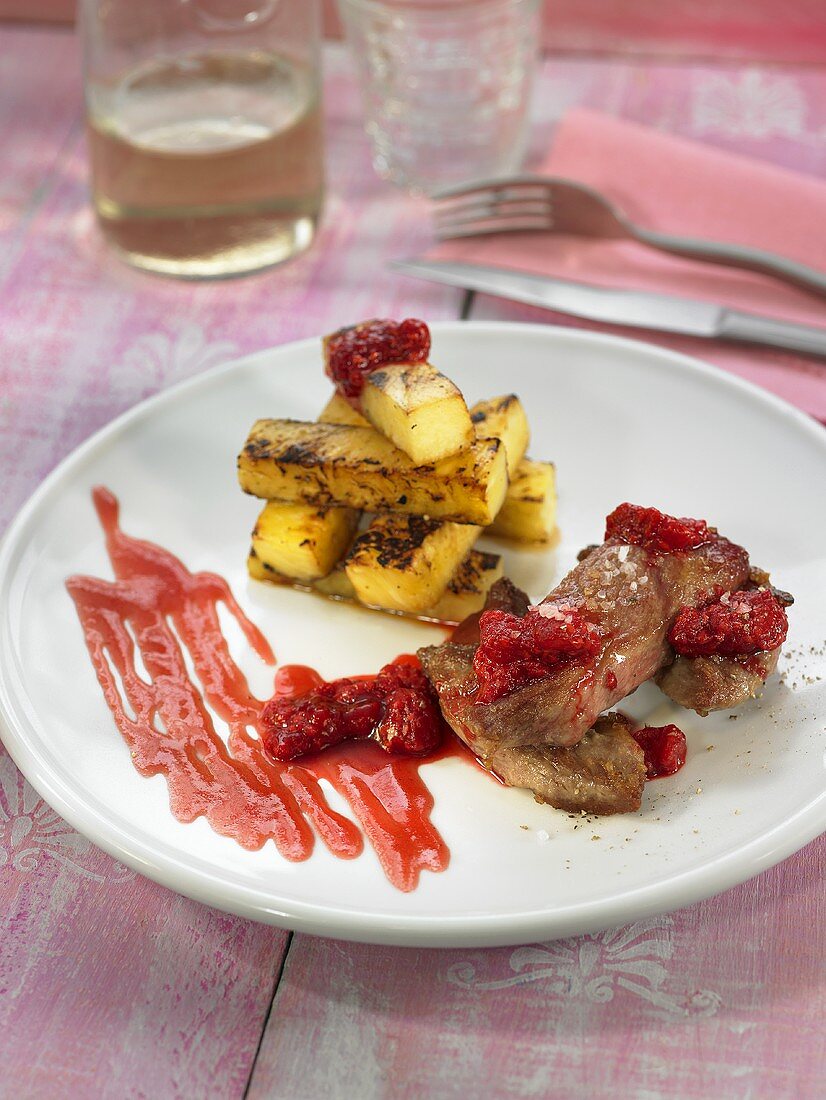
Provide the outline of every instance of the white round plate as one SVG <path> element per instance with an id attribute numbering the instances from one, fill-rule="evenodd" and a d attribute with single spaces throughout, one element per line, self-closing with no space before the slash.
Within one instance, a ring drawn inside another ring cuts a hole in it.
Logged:
<path id="1" fill-rule="evenodd" d="M 469 401 L 510 391 L 520 393 L 532 424 L 531 455 L 557 462 L 562 538 L 557 548 L 542 552 L 506 549 L 506 569 L 538 599 L 571 567 L 578 549 L 601 538 L 605 514 L 625 499 L 708 520 L 749 549 L 753 560 L 796 596 L 787 653 L 760 701 L 706 719 L 678 710 L 648 685 L 627 702 L 627 710 L 655 725 L 675 720 L 689 736 L 689 762 L 678 776 L 648 784 L 641 813 L 609 818 L 575 818 L 538 804 L 524 791 L 506 789 L 456 758 L 424 767 L 435 800 L 434 819 L 452 851 L 448 870 L 424 874 L 417 890 L 406 895 L 389 885 L 370 846 L 355 861 L 337 861 L 322 846 L 303 864 L 284 861 L 271 843 L 252 853 L 213 833 L 204 820 L 180 825 L 169 812 L 165 780 L 139 776 L 102 697 L 64 581 L 73 572 L 112 576 L 89 494 L 94 484 L 106 484 L 121 498 L 123 530 L 169 548 L 191 568 L 224 574 L 249 615 L 266 632 L 281 663 L 310 663 L 328 677 L 374 671 L 392 657 L 443 637 L 438 629 L 252 582 L 246 577 L 245 558 L 258 503 L 238 491 L 234 460 L 252 420 L 264 415 L 313 419 L 329 395 L 317 339 L 265 351 L 176 387 L 129 412 L 83 445 L 46 480 L 13 523 L 0 549 L 0 714 L 6 746 L 35 789 L 73 826 L 118 859 L 177 891 L 227 911 L 313 933 L 374 942 L 427 946 L 513 944 L 594 930 L 686 905 L 738 883 L 783 859 L 820 833 L 825 826 L 826 631 L 826 432 L 809 419 L 755 388 L 689 359 L 636 342 L 543 326 L 454 323 L 434 325 L 433 361 L 462 387 Z M 255 693 L 266 698 L 273 678 L 234 631 L 229 636 Z"/>

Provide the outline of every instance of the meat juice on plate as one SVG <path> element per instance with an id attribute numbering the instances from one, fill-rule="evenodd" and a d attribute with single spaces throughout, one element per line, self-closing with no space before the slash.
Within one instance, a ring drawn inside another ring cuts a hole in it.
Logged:
<path id="1" fill-rule="evenodd" d="M 174 275 L 204 277 L 239 273 L 279 262 L 306 248 L 313 237 L 323 198 L 322 124 L 317 74 L 285 57 L 263 52 L 190 54 L 137 67 L 113 83 L 90 82 L 88 93 L 89 136 L 95 208 L 108 240 L 138 266 Z"/>

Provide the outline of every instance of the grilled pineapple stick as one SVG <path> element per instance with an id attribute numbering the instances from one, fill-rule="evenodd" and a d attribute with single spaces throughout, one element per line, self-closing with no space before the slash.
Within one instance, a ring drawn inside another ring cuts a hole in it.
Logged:
<path id="1" fill-rule="evenodd" d="M 557 500 L 554 464 L 523 459 L 511 481 L 505 502 L 491 525 L 486 528 L 486 534 L 526 542 L 547 542 L 556 531 L 556 508 Z"/>
<path id="2" fill-rule="evenodd" d="M 527 448 L 528 438 L 527 420 L 521 405 L 516 412 L 513 406 L 514 397 L 510 396 L 479 402 L 469 411 L 478 434 L 487 434 L 502 439 L 505 445 L 511 479 L 505 501 L 497 516 L 484 533 L 523 542 L 542 542 L 550 540 L 556 528 L 556 506 L 555 469 L 553 464 L 524 458 L 513 468 L 520 445 Z M 345 400 L 334 393 L 319 418 L 327 422 L 365 426 L 367 421 Z"/>
<path id="3" fill-rule="evenodd" d="M 447 588 L 450 579 L 482 531 L 481 527 L 472 527 L 409 516 L 383 515 L 375 518 L 366 531 L 357 537 L 345 561 L 345 571 L 361 602 L 403 611 L 418 612 L 434 603 Z M 481 438 L 498 438 L 505 447 L 508 463 L 518 464 L 524 454 L 528 440 L 527 418 L 517 397 L 512 395 L 480 403 L 472 412 L 475 428 Z"/>
<path id="4" fill-rule="evenodd" d="M 253 546 L 259 559 L 270 568 L 300 583 L 308 583 L 326 576 L 331 571 L 350 545 L 359 520 L 359 511 L 345 507 L 319 506 L 270 501 L 261 512 L 252 536 Z M 345 399 L 335 394 L 319 417 L 320 422 L 368 426 L 367 420 Z M 468 414 L 468 433 L 472 431 Z"/>
<path id="5" fill-rule="evenodd" d="M 474 431 L 463 395 L 456 385 L 431 364 L 426 362 L 398 362 L 379 367 L 366 375 L 358 405 L 367 422 L 404 452 L 418 465 L 435 463 L 441 459 L 465 450 L 474 441 Z M 322 343 L 325 371 L 330 376 L 330 349 L 340 332 L 323 337 Z"/>
<path id="6" fill-rule="evenodd" d="M 321 506 L 270 501 L 260 514 L 252 535 L 253 552 L 267 568 L 301 583 L 309 583 L 327 576 L 342 557 L 351 543 L 360 519 L 360 511 L 344 507 Z M 333 423 L 367 426 L 367 422 L 347 401 L 335 394 L 318 420 Z"/>
<path id="7" fill-rule="evenodd" d="M 478 436 L 490 435 L 501 439 L 506 449 L 510 482 L 505 502 L 491 525 L 486 530 L 486 534 L 526 542 L 547 542 L 556 530 L 556 502 L 555 469 L 552 463 L 534 461 L 524 457 L 529 439 L 529 429 L 524 410 L 516 397 L 510 396 L 480 402 L 471 409 L 471 416 Z"/>
<path id="8" fill-rule="evenodd" d="M 341 595 L 338 587 L 343 582 L 347 585 L 344 594 L 372 606 L 413 613 L 422 612 L 447 592 L 451 578 L 461 565 L 481 529 L 476 526 L 453 524 L 416 516 L 386 515 L 376 518 L 368 529 L 356 539 L 351 551 L 341 568 L 332 573 L 329 580 L 334 587 L 333 595 Z M 307 505 L 295 505 L 270 502 L 261 514 L 275 526 L 282 515 L 285 521 L 280 543 L 273 537 L 264 545 L 254 538 L 253 546 L 262 565 L 303 584 L 326 575 L 317 572 L 314 578 L 306 569 L 296 570 L 290 561 L 303 554 L 294 533 L 301 529 L 294 517 L 309 516 L 318 528 L 320 509 Z M 320 421 L 364 425 L 365 421 L 347 401 L 335 394 L 321 414 Z M 336 511 L 352 519 L 354 529 L 359 513 L 350 508 L 327 509 L 323 521 L 329 545 L 333 541 L 331 512 Z M 322 590 L 325 581 L 319 580 L 317 587 Z"/>
<path id="9" fill-rule="evenodd" d="M 470 415 L 477 438 L 499 438 L 505 447 L 509 478 L 513 478 L 527 450 L 530 435 L 528 421 L 523 407 L 518 397 L 512 394 L 479 402 L 470 409 Z"/>
<path id="10" fill-rule="evenodd" d="M 361 409 L 368 422 L 404 452 L 417 464 L 431 464 L 466 449 L 475 438 L 469 412 L 460 390 L 430 363 L 407 363 L 390 365 L 374 371 L 367 376 L 361 398 Z"/>
<path id="11" fill-rule="evenodd" d="M 482 529 L 477 526 L 444 522 L 419 516 L 400 516 L 384 514 L 374 518 L 367 529 L 357 536 L 345 560 L 344 568 L 359 600 L 366 604 L 402 611 L 419 612 L 434 604 L 445 590 L 453 573 L 471 549 Z"/>
<path id="12" fill-rule="evenodd" d="M 334 392 L 317 419 L 320 423 L 335 424 L 357 427 L 370 427 L 369 422 L 344 398 L 338 392 Z"/>
<path id="13" fill-rule="evenodd" d="M 473 550 L 458 567 L 441 598 L 432 606 L 418 613 L 401 612 L 412 617 L 456 624 L 483 607 L 489 588 L 503 575 L 503 563 L 499 555 Z M 312 582 L 311 589 L 326 596 L 351 602 L 359 602 L 343 567 L 339 565 L 328 576 Z M 281 575 L 259 559 L 253 548 L 248 559 L 248 573 L 253 579 L 307 590 L 308 586 Z M 375 610 L 387 611 L 392 609 L 374 606 Z"/>
<path id="14" fill-rule="evenodd" d="M 259 558 L 272 568 L 299 581 L 307 583 L 327 575 L 347 550 L 358 526 L 360 515 L 358 511 L 330 506 L 314 506 L 269 502 L 259 516 L 252 534 L 252 545 Z"/>
<path id="15" fill-rule="evenodd" d="M 488 592 L 492 585 L 504 575 L 504 568 L 501 556 L 492 553 L 473 550 L 457 569 L 440 599 L 426 613 L 427 617 L 448 623 L 458 624 L 473 612 L 480 611 L 484 606 Z"/>
<path id="16" fill-rule="evenodd" d="M 336 503 L 370 511 L 391 510 L 483 526 L 491 522 L 504 500 L 508 483 L 504 446 L 496 439 L 477 441 L 466 451 L 429 466 L 419 466 L 373 429 L 285 420 L 259 420 L 254 424 L 238 460 L 238 476 L 242 490 L 265 499 L 322 505 Z"/>

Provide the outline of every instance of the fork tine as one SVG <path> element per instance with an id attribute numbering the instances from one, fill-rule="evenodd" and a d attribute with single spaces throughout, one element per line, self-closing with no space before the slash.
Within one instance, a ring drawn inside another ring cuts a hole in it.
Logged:
<path id="1" fill-rule="evenodd" d="M 495 226 L 504 227 L 500 231 L 507 232 L 507 227 L 516 222 L 528 222 L 549 228 L 553 225 L 553 216 L 549 207 L 532 208 L 525 206 L 506 211 L 493 211 L 481 207 L 467 213 L 458 218 L 439 218 L 433 223 L 437 233 L 446 232 L 451 233 L 455 229 L 464 229 L 474 226 Z"/>
<path id="2" fill-rule="evenodd" d="M 488 202 L 467 202 L 458 207 L 447 209 L 438 209 L 433 213 L 437 223 L 472 219 L 479 217 L 490 217 L 495 218 L 522 214 L 528 216 L 550 216 L 553 208 L 549 200 L 535 199 L 509 200 L 498 203 Z"/>
<path id="3" fill-rule="evenodd" d="M 542 176 L 523 175 L 513 177 L 497 177 L 486 179 L 473 180 L 436 191 L 430 195 L 431 200 L 435 202 L 475 194 L 481 191 L 498 190 L 504 187 L 519 187 L 528 184 L 545 188 L 547 184 Z"/>
<path id="4" fill-rule="evenodd" d="M 550 197 L 550 189 L 545 185 L 537 183 L 527 183 L 516 186 L 509 183 L 501 186 L 470 191 L 465 194 L 452 196 L 442 199 L 433 200 L 436 209 L 452 209 L 480 201 L 518 201 L 529 198 L 535 198 L 540 199 Z"/>
<path id="5" fill-rule="evenodd" d="M 516 232 L 530 231 L 535 232 L 549 229 L 551 224 L 549 219 L 543 218 L 503 218 L 494 220 L 481 220 L 464 224 L 448 224 L 436 226 L 435 233 L 437 240 L 444 240 Z"/>

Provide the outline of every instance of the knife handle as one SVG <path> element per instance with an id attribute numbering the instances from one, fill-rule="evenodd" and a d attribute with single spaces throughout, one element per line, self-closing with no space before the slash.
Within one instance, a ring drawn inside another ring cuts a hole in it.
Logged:
<path id="1" fill-rule="evenodd" d="M 762 317 L 734 310 L 724 310 L 717 335 L 726 340 L 764 344 L 819 357 L 826 357 L 826 328 L 822 329 L 780 320 Z"/>

